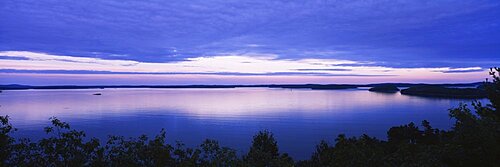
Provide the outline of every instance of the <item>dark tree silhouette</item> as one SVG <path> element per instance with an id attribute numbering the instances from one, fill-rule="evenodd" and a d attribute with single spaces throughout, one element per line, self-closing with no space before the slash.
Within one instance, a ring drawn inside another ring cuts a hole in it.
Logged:
<path id="1" fill-rule="evenodd" d="M 268 131 L 262 131 L 253 137 L 252 145 L 249 151 L 245 157 L 244 156 L 244 161 L 251 166 L 261 167 L 278 166 L 293 166 L 293 160 L 286 154 L 282 154 L 280 155 L 278 146 L 276 141 L 272 133 Z"/>

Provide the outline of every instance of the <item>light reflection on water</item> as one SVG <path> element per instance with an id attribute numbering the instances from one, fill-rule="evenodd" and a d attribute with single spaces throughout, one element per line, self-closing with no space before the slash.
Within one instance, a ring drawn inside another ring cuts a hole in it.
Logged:
<path id="1" fill-rule="evenodd" d="M 253 135 L 260 130 L 271 130 L 277 138 L 280 149 L 299 159 L 309 158 L 315 146 L 322 139 L 332 141 L 340 133 L 357 136 L 364 133 L 380 138 L 385 138 L 386 132 L 391 126 L 405 124 L 412 121 L 418 123 L 425 119 L 430 121 L 432 126 L 445 129 L 450 127 L 452 122 L 449 118 L 447 109 L 457 106 L 459 102 L 470 102 L 470 100 L 456 99 L 423 98 L 394 94 L 375 93 L 364 90 L 315 90 L 252 88 L 237 88 L 235 89 L 104 89 L 82 90 L 37 90 L 5 91 L 0 94 L 0 114 L 10 116 L 14 125 L 20 130 L 15 135 L 36 139 L 43 136 L 42 128 L 49 124 L 48 117 L 55 116 L 69 123 L 75 128 L 86 131 L 89 136 L 95 136 L 103 139 L 110 134 L 122 135 L 131 137 L 146 134 L 153 136 L 159 132 L 161 128 L 165 128 L 170 142 L 181 140 L 189 146 L 200 144 L 202 140 L 207 138 L 216 139 L 224 145 L 243 151 L 247 151 Z M 101 96 L 91 95 L 100 91 Z"/>

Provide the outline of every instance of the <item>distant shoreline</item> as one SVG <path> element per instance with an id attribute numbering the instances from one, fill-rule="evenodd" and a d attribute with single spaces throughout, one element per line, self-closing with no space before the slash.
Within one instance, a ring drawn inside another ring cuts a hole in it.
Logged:
<path id="1" fill-rule="evenodd" d="M 429 85 L 435 86 L 450 87 L 476 87 L 484 83 L 482 82 L 476 82 L 474 83 L 461 83 L 439 84 L 410 83 L 387 83 L 365 84 L 268 84 L 246 85 L 90 85 L 86 86 L 80 85 L 56 85 L 40 86 L 24 85 L 14 84 L 4 85 L 0 85 L 0 90 L 16 90 L 39 89 L 95 89 L 118 88 L 180 88 L 178 89 L 187 88 L 238 88 L 251 87 L 278 88 L 301 89 L 322 89 L 326 90 L 331 89 L 349 89 L 361 87 L 371 87 L 383 85 L 392 85 L 398 87 L 407 87 Z"/>

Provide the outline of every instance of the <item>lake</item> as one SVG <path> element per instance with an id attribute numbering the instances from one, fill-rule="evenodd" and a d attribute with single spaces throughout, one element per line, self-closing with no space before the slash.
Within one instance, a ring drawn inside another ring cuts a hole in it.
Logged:
<path id="1" fill-rule="evenodd" d="M 248 151 L 253 135 L 260 130 L 268 130 L 274 133 L 281 151 L 289 153 L 295 159 L 308 159 L 318 143 L 323 139 L 333 143 L 337 135 L 342 133 L 348 136 L 358 136 L 364 133 L 385 140 L 387 130 L 393 126 L 414 122 L 418 124 L 423 120 L 429 120 L 432 126 L 443 129 L 451 128 L 453 122 L 448 115 L 448 109 L 462 102 L 470 103 L 472 100 L 460 99 L 451 99 L 429 98 L 402 95 L 398 93 L 390 94 L 369 92 L 365 89 L 331 90 L 322 90 L 267 88 L 229 88 L 227 89 L 94 89 L 72 90 L 27 90 L 3 91 L 0 95 L 0 115 L 10 115 L 13 124 L 18 130 L 14 136 L 19 137 L 28 137 L 36 140 L 44 136 L 43 127 L 48 126 L 50 117 L 54 116 L 70 124 L 73 128 L 86 131 L 87 135 L 104 139 L 110 134 L 134 137 L 144 134 L 154 137 L 163 127 L 166 131 L 169 144 L 180 140 L 188 146 L 198 145 L 205 139 L 217 139 L 221 145 L 237 149 L 240 154 Z M 95 97 L 94 93 L 102 93 Z"/>

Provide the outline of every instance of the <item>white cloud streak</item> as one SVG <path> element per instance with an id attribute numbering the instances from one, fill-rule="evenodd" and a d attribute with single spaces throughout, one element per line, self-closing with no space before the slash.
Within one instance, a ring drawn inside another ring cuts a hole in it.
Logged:
<path id="1" fill-rule="evenodd" d="M 406 79 L 410 78 L 417 79 L 448 78 L 467 73 L 467 76 L 484 74 L 484 70 L 480 67 L 450 68 L 451 67 L 428 68 L 395 68 L 371 65 L 371 63 L 359 62 L 348 60 L 326 59 L 279 59 L 277 55 L 261 55 L 255 54 L 233 55 L 224 55 L 205 57 L 188 58 L 183 61 L 158 63 L 142 62 L 126 60 L 111 60 L 96 58 L 55 55 L 23 51 L 6 51 L 0 52 L 0 56 L 14 58 L 12 59 L 0 59 L 0 69 L 5 70 L 29 70 L 34 71 L 41 70 L 88 71 L 100 71 L 122 73 L 153 73 L 166 74 L 170 73 L 175 74 L 189 73 L 217 75 L 218 73 L 226 75 L 228 74 L 235 75 L 243 74 L 248 75 L 257 74 L 262 75 L 280 73 L 284 75 L 288 73 L 293 73 L 299 77 L 302 72 L 305 75 L 312 75 L 316 74 L 320 75 L 343 76 L 366 76 L 388 77 Z"/>

